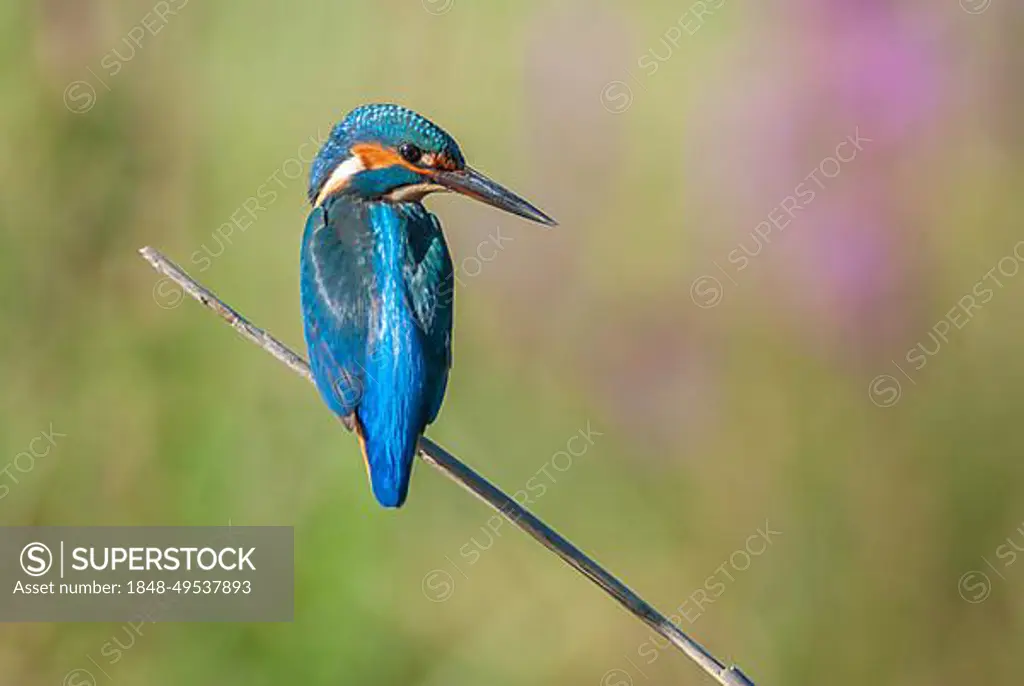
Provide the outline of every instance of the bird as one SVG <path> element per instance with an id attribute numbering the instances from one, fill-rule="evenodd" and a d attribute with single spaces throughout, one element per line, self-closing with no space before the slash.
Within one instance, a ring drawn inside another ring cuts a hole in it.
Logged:
<path id="1" fill-rule="evenodd" d="M 302 239 L 300 261 L 300 294 L 304 333 L 312 374 L 322 400 L 358 438 L 374 498 L 385 508 L 400 508 L 406 500 L 418 440 L 437 417 L 445 395 L 452 358 L 454 287 L 453 261 L 439 220 L 423 206 L 423 198 L 435 192 L 455 192 L 548 227 L 558 223 L 534 205 L 467 165 L 461 149 L 452 136 L 420 114 L 397 104 L 369 104 L 356 107 L 337 123 L 311 163 L 308 194 L 310 209 Z"/>

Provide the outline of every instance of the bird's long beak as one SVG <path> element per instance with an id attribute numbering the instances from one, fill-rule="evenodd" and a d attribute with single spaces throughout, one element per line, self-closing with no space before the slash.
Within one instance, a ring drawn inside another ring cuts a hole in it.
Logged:
<path id="1" fill-rule="evenodd" d="M 434 181 L 450 190 L 463 194 L 497 208 L 536 222 L 550 226 L 558 225 L 556 221 L 524 199 L 473 169 L 466 166 L 464 169 L 453 171 L 438 171 L 433 174 Z"/>

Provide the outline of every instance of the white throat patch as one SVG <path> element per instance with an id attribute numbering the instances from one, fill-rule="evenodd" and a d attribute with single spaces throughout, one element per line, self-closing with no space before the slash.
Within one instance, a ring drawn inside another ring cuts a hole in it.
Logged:
<path id="1" fill-rule="evenodd" d="M 334 169 L 332 173 L 321 189 L 316 199 L 315 206 L 319 206 L 329 195 L 345 187 L 349 182 L 353 176 L 366 169 L 363 160 L 357 155 L 352 155 Z"/>
<path id="2" fill-rule="evenodd" d="M 384 197 L 393 202 L 417 202 L 427 195 L 434 192 L 444 192 L 448 190 L 445 186 L 429 182 L 402 186 L 392 191 Z"/>

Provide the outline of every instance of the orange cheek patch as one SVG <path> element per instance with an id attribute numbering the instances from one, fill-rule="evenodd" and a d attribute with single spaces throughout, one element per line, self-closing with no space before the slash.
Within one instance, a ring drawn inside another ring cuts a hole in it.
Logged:
<path id="1" fill-rule="evenodd" d="M 365 168 L 369 170 L 385 168 L 395 166 L 401 166 L 419 173 L 424 171 L 404 160 L 395 150 L 382 147 L 375 144 L 365 143 L 352 146 L 351 152 L 360 158 Z"/>
<path id="2" fill-rule="evenodd" d="M 452 171 L 457 169 L 457 164 L 443 153 L 429 153 L 424 156 L 422 161 L 424 165 L 431 168 Z"/>

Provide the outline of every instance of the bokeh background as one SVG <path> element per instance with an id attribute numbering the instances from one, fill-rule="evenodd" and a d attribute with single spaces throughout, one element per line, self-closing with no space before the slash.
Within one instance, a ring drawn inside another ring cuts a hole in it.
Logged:
<path id="1" fill-rule="evenodd" d="M 791 0 L 781 3 L 402 0 L 218 3 L 195 0 L 38 0 L 0 3 L 0 379 L 0 471 L 3 525 L 294 525 L 297 611 L 293 624 L 9 625 L 0 629 L 0 684 L 82 686 L 90 669 L 96 685 L 465 684 L 704 684 L 710 681 L 587 582 L 509 526 L 491 532 L 487 509 L 421 463 L 406 508 L 384 512 L 373 502 L 355 445 L 307 384 L 166 285 L 135 254 L 144 243 L 157 246 L 260 325 L 302 349 L 296 273 L 308 160 L 335 120 L 360 102 L 396 101 L 423 112 L 456 135 L 471 162 L 561 220 L 551 232 L 455 197 L 429 199 L 445 226 L 458 268 L 456 360 L 446 406 L 429 434 L 509 491 L 527 490 L 530 506 L 722 657 L 739 663 L 759 684 L 1018 684 L 1024 664 L 1024 460 L 1024 273 L 1023 8 L 1010 0 Z"/>

